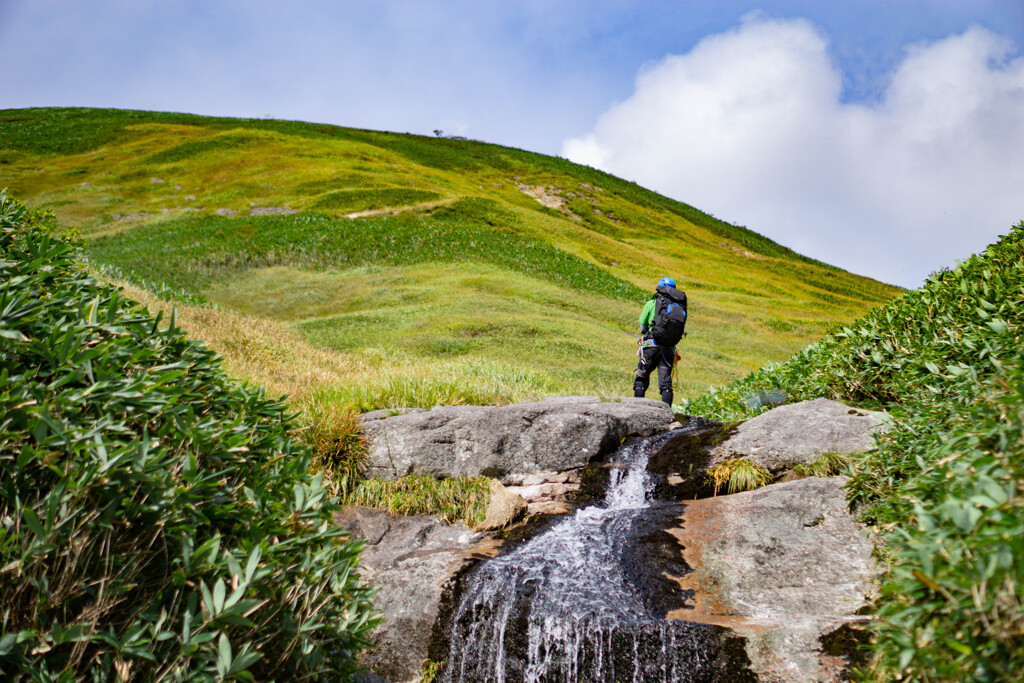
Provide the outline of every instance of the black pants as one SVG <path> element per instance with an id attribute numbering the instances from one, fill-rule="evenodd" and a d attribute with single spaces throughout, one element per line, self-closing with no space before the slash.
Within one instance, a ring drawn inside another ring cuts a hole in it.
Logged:
<path id="1" fill-rule="evenodd" d="M 653 346 L 642 349 L 642 356 L 639 360 L 633 388 L 635 397 L 644 397 L 650 381 L 650 375 L 657 367 L 659 389 L 662 401 L 671 406 L 673 400 L 672 379 L 671 375 L 675 354 L 675 347 L 667 347 Z"/>

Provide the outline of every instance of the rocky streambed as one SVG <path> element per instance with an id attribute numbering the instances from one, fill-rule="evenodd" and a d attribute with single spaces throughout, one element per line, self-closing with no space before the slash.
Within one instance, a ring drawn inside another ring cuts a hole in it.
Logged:
<path id="1" fill-rule="evenodd" d="M 874 575 L 870 540 L 848 511 L 840 477 L 798 479 L 731 496 L 704 497 L 703 472 L 711 464 L 736 455 L 762 459 L 780 476 L 793 464 L 810 462 L 823 453 L 864 450 L 881 424 L 879 417 L 825 400 L 775 408 L 729 434 L 713 423 L 694 418 L 681 426 L 662 403 L 633 398 L 615 402 L 576 398 L 496 408 L 466 407 L 368 417 L 366 430 L 379 474 L 394 476 L 425 470 L 438 476 L 483 472 L 506 482 L 508 491 L 527 493 L 532 511 L 564 513 L 535 515 L 532 528 L 511 541 L 425 516 L 395 517 L 379 511 L 347 509 L 339 521 L 368 543 L 362 559 L 366 579 L 379 587 L 377 605 L 387 621 L 374 633 L 377 647 L 363 662 L 374 673 L 364 680 L 417 681 L 427 659 L 444 664 L 437 681 L 842 681 L 857 658 L 856 646 Z M 593 497 L 594 480 L 606 482 L 601 496 Z"/>

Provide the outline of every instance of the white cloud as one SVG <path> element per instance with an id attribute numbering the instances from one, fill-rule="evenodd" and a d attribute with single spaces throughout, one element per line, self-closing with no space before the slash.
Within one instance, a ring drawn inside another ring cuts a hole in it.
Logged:
<path id="1" fill-rule="evenodd" d="M 980 27 L 931 43 L 910 46 L 878 102 L 853 104 L 842 100 L 842 76 L 830 56 L 828 41 L 808 20 L 772 20 L 752 14 L 735 30 L 707 37 L 685 55 L 671 55 L 641 71 L 632 95 L 603 114 L 590 134 L 563 142 L 562 156 L 612 172 L 768 236 L 800 252 L 865 275 L 914 287 L 929 273 L 981 249 L 1024 217 L 1024 57 L 1014 57 L 1012 43 Z"/>

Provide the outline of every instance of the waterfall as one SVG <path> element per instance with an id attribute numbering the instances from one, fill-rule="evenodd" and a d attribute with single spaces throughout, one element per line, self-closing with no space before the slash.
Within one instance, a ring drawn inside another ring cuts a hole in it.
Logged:
<path id="1" fill-rule="evenodd" d="M 711 681 L 710 665 L 716 654 L 714 630 L 704 625 L 664 619 L 664 609 L 653 609 L 648 589 L 638 578 L 644 567 L 637 567 L 636 538 L 652 529 L 648 519 L 658 504 L 652 500 L 653 482 L 647 470 L 648 459 L 671 435 L 665 434 L 627 443 L 613 456 L 610 485 L 603 500 L 568 517 L 511 552 L 482 563 L 469 572 L 448 632 L 450 648 L 440 680 L 449 683 L 590 682 Z"/>

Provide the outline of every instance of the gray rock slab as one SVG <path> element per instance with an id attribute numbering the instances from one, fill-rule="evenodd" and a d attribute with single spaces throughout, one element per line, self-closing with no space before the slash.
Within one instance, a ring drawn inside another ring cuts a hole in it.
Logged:
<path id="1" fill-rule="evenodd" d="M 335 518 L 338 523 L 367 544 L 361 556 L 361 574 L 367 583 L 378 588 L 373 607 L 384 616 L 384 622 L 373 630 L 370 637 L 376 647 L 362 658 L 361 663 L 375 674 L 395 683 L 417 680 L 425 660 L 440 607 L 444 586 L 467 561 L 471 549 L 482 537 L 462 524 L 447 524 L 432 515 L 394 516 L 384 511 L 348 506 Z"/>
<path id="2" fill-rule="evenodd" d="M 611 453 L 624 439 L 634 436 L 647 436 L 664 431 L 675 421 L 671 409 L 664 403 L 649 399 L 626 398 L 610 400 L 596 397 L 562 397 L 545 401 L 499 406 L 440 406 L 425 412 L 411 412 L 390 416 L 378 414 L 364 416 L 362 424 L 369 451 L 365 474 L 370 477 L 392 479 L 412 474 L 424 474 L 443 477 L 484 475 L 509 483 L 520 480 L 523 475 L 547 471 L 560 471 L 582 467 L 593 459 Z"/>
<path id="3" fill-rule="evenodd" d="M 776 407 L 740 425 L 735 434 L 717 446 L 711 454 L 715 461 L 737 456 L 747 458 L 773 472 L 777 472 L 797 464 L 809 464 L 825 453 L 849 453 L 868 450 L 874 447 L 874 433 L 884 427 L 885 414 L 853 408 L 831 400 L 824 398 Z"/>
<path id="4" fill-rule="evenodd" d="M 876 570 L 872 558 L 873 542 L 849 512 L 842 486 L 848 480 L 844 477 L 802 479 L 739 494 L 686 502 L 678 526 L 670 530 L 682 546 L 685 569 L 679 581 L 683 588 L 695 590 L 693 606 L 670 613 L 669 617 L 728 626 L 747 638 L 747 653 L 761 682 L 837 681 L 846 662 L 823 649 L 822 638 L 863 621 L 857 612 L 869 602 Z"/>

